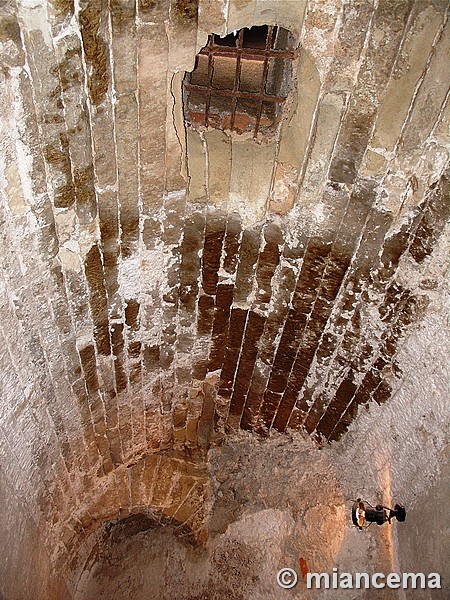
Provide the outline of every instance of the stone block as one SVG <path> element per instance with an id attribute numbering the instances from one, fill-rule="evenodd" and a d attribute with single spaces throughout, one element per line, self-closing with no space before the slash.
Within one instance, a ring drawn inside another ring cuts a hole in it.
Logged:
<path id="1" fill-rule="evenodd" d="M 231 138 L 225 132 L 215 129 L 205 131 L 205 135 L 208 157 L 208 194 L 210 203 L 217 207 L 226 206 L 229 194 L 232 164 L 232 149 Z"/>
<path id="2" fill-rule="evenodd" d="M 206 176 L 206 146 L 202 134 L 188 128 L 187 133 L 187 159 L 189 183 L 189 200 L 192 202 L 205 202 L 207 197 Z"/>
<path id="3" fill-rule="evenodd" d="M 141 191 L 144 214 L 151 214 L 162 205 L 164 189 L 164 183 L 166 167 L 166 129 L 168 93 L 167 71 L 168 67 L 168 42 L 165 30 L 157 24 L 140 26 L 138 36 L 138 56 L 139 66 L 138 81 L 140 144 L 139 150 Z"/>
<path id="4" fill-rule="evenodd" d="M 386 90 L 384 98 L 380 106 L 378 117 L 371 142 L 371 146 L 375 149 L 382 149 L 388 152 L 392 151 L 399 138 L 414 96 L 415 89 L 422 75 L 436 36 L 442 22 L 442 15 L 436 7 L 421 7 L 412 20 L 398 56 L 398 65 L 394 70 Z"/>
<path id="5" fill-rule="evenodd" d="M 90 68 L 88 76 L 88 87 L 91 101 L 95 107 L 99 105 L 104 101 L 110 84 L 109 59 L 109 49 L 105 35 L 106 22 L 108 15 L 106 3 L 102 0 L 94 0 L 94 2 L 88 2 L 84 1 L 80 3 L 79 21 L 85 57 Z"/>

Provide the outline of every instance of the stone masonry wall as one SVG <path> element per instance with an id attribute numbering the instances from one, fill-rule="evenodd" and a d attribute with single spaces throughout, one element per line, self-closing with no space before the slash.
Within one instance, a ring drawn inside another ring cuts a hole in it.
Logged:
<path id="1" fill-rule="evenodd" d="M 6 598 L 46 598 L 50 592 L 36 590 L 34 580 L 19 577 L 25 563 L 42 572 L 54 600 L 69 596 L 105 522 L 145 510 L 167 519 L 201 544 L 207 528 L 210 488 L 205 469 L 207 450 L 243 428 L 267 437 L 273 431 L 304 430 L 318 446 L 342 438 L 362 406 L 387 404 L 406 376 L 396 357 L 407 334 L 445 293 L 444 282 L 448 271 L 449 165 L 449 43 L 448 3 L 444 0 L 390 1 L 298 0 L 139 0 L 2 0 L 0 16 L 0 223 L 0 328 L 1 344 L 0 451 L 1 495 L 11 516 L 4 533 L 16 555 L 0 565 L 0 590 Z M 211 32 L 223 34 L 254 24 L 277 24 L 290 30 L 300 44 L 294 86 L 275 140 L 255 140 L 220 131 L 188 132 L 183 123 L 181 81 Z M 168 466 L 162 506 L 152 498 L 153 472 L 143 479 L 138 469 L 157 460 Z M 133 500 L 134 473 L 139 480 L 139 496 Z M 188 507 L 178 519 L 173 512 L 187 501 Z"/>

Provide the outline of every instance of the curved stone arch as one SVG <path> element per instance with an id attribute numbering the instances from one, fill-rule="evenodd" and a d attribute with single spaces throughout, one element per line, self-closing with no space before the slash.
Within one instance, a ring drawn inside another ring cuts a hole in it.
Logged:
<path id="1" fill-rule="evenodd" d="M 118 523 L 137 514 L 143 515 L 159 526 L 170 527 L 174 530 L 175 535 L 185 542 L 195 545 L 204 543 L 207 538 L 207 525 L 210 507 L 210 480 L 204 465 L 161 454 L 153 454 L 143 457 L 134 464 L 119 468 L 103 481 L 96 494 L 94 490 L 92 495 L 71 518 L 60 531 L 60 545 L 55 551 L 52 562 L 55 566 L 55 572 L 67 579 L 69 587 L 74 593 L 78 588 L 78 583 L 88 567 L 90 560 L 95 557 L 95 550 L 104 535 L 104 530 L 108 523 Z"/>
<path id="2" fill-rule="evenodd" d="M 127 516 L 122 516 L 115 520 L 103 522 L 100 527 L 89 536 L 80 550 L 91 549 L 88 555 L 78 570 L 73 586 L 73 599 L 85 598 L 85 588 L 90 578 L 92 569 L 98 562 L 108 544 L 113 544 L 120 540 L 121 534 L 129 537 L 161 527 L 166 527 L 172 530 L 177 539 L 182 543 L 187 543 L 195 547 L 201 542 L 187 524 L 182 525 L 174 519 L 166 517 L 163 513 L 158 513 L 145 506 L 140 507 L 136 506 L 131 509 Z"/>

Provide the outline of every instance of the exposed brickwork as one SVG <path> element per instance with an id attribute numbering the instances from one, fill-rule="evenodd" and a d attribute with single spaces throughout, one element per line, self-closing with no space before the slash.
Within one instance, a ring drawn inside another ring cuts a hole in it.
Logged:
<path id="1" fill-rule="evenodd" d="M 106 16 L 106 3 L 99 0 L 95 2 L 90 2 L 83 6 L 79 14 L 80 26 L 83 41 L 83 45 L 86 58 L 90 67 L 89 80 L 89 90 L 91 100 L 95 106 L 101 103 L 109 86 L 107 66 L 109 55 L 108 46 L 99 34 L 100 20 L 102 16 Z"/>
<path id="2" fill-rule="evenodd" d="M 384 1 L 359 3 L 266 1 L 268 24 L 289 28 L 300 51 L 293 63 L 295 88 L 289 93 L 279 129 L 266 141 L 226 131 L 184 131 L 182 79 L 208 35 L 247 27 L 260 18 L 256 1 L 68 1 L 26 3 L 5 1 L 0 18 L 0 227 L 0 357 L 1 361 L 0 468 L 2 503 L 17 501 L 17 520 L 8 531 L 27 544 L 36 531 L 36 552 L 30 560 L 41 569 L 55 600 L 70 598 L 78 572 L 94 556 L 106 522 L 130 518 L 130 527 L 139 527 L 138 513 L 154 523 L 171 525 L 178 536 L 203 544 L 207 531 L 210 484 L 205 464 L 208 450 L 242 428 L 262 436 L 300 429 L 319 445 L 340 441 L 363 405 L 384 408 L 402 388 L 404 377 L 397 358 L 407 336 L 428 312 L 440 307 L 448 265 L 449 175 L 448 55 L 450 40 L 446 3 Z M 33 596 L 31 578 L 16 594 L 50 600 L 41 586 Z M 20 577 L 0 564 L 0 578 L 10 587 Z"/>

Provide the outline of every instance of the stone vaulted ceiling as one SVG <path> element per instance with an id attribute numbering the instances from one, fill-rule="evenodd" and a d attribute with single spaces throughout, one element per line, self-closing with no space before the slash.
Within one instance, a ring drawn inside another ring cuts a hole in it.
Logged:
<path id="1" fill-rule="evenodd" d="M 92 533 L 103 520 L 125 516 L 140 506 L 152 506 L 161 521 L 175 523 L 181 535 L 203 539 L 209 480 L 203 462 L 207 449 L 241 428 L 266 436 L 272 432 L 306 431 L 319 444 L 340 440 L 364 404 L 387 402 L 403 380 L 395 357 L 402 340 L 442 288 L 448 266 L 449 168 L 449 30 L 446 0 L 308 1 L 120 0 L 52 0 L 2 0 L 0 17 L 1 71 L 1 276 L 2 434 L 0 446 L 9 486 L 26 499 L 22 509 L 42 532 L 50 562 L 67 575 L 92 552 Z M 298 43 L 293 85 L 277 132 L 267 137 L 183 125 L 182 80 L 211 33 L 222 34 L 261 23 L 288 28 Z"/>

